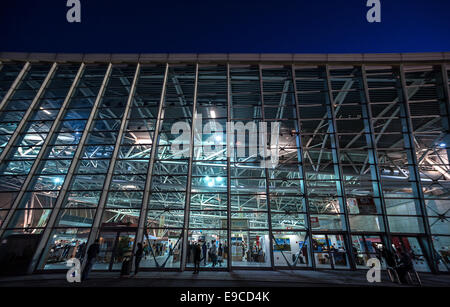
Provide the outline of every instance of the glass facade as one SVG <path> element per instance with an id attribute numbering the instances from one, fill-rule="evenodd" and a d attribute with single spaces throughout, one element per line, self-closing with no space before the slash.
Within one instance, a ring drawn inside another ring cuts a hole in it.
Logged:
<path id="1" fill-rule="evenodd" d="M 99 238 L 100 250 L 94 270 L 118 270 L 128 250 L 143 241 L 145 254 L 140 267 L 153 270 L 181 270 L 194 268 L 192 244 L 202 245 L 201 267 L 213 269 L 253 268 L 257 269 L 288 268 L 366 269 L 368 258 L 382 258 L 380 246 L 391 246 L 394 251 L 407 250 L 413 259 L 417 271 L 448 272 L 450 260 L 450 129 L 449 66 L 444 63 L 363 63 L 343 64 L 327 63 L 304 64 L 254 61 L 167 62 L 141 63 L 13 61 L 0 64 L 0 234 L 3 243 L 11 237 L 36 237 L 30 271 L 66 269 L 66 259 L 83 258 L 88 246 Z M 269 131 L 278 124 L 278 132 L 267 140 L 258 133 L 266 124 Z M 219 256 L 217 263 L 207 253 L 214 245 Z M 243 128 L 243 135 L 229 133 Z"/>

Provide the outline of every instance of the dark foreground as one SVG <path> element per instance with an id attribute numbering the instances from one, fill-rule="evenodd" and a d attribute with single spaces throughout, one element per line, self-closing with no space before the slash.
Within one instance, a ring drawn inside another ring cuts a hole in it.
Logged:
<path id="1" fill-rule="evenodd" d="M 237 270 L 232 272 L 222 272 L 204 271 L 199 274 L 192 274 L 192 271 L 178 272 L 140 272 L 136 277 L 120 277 L 118 272 L 92 272 L 87 281 L 80 283 L 68 283 L 64 274 L 38 274 L 23 276 L 0 277 L 0 287 L 331 287 L 364 287 L 371 286 L 394 287 L 406 287 L 390 282 L 386 273 L 382 273 L 380 283 L 369 283 L 366 278 L 366 271 L 291 271 L 287 270 L 271 271 L 253 271 Z M 424 287 L 450 287 L 450 275 L 438 275 L 419 273 Z"/>

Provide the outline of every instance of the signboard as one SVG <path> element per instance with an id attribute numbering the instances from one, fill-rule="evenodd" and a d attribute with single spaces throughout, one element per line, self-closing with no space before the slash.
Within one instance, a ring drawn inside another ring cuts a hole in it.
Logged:
<path id="1" fill-rule="evenodd" d="M 249 228 L 249 226 L 248 219 L 232 219 L 231 222 L 231 229 L 236 230 L 248 230 Z M 222 219 L 221 222 L 222 228 L 225 229 L 227 228 L 227 219 Z"/>
<path id="2" fill-rule="evenodd" d="M 317 217 L 310 217 L 311 227 L 312 228 L 319 228 L 320 226 L 319 218 Z"/>

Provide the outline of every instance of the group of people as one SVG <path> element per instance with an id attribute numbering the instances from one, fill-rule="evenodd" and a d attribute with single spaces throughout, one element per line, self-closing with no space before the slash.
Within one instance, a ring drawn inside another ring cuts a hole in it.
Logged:
<path id="1" fill-rule="evenodd" d="M 385 260 L 388 268 L 395 270 L 397 273 L 401 283 L 407 283 L 406 277 L 408 272 L 414 270 L 413 259 L 414 256 L 411 257 L 410 253 L 408 253 L 405 249 L 401 248 L 395 252 L 392 252 L 390 249 L 380 246 L 382 256 Z"/>
<path id="2" fill-rule="evenodd" d="M 372 241 L 372 250 L 375 254 L 377 259 L 383 264 L 383 258 L 386 263 L 388 269 L 393 270 L 397 273 L 401 283 L 407 283 L 406 277 L 408 272 L 414 270 L 413 260 L 418 258 L 417 257 L 412 250 L 410 252 L 406 251 L 404 247 L 394 248 L 394 251 L 388 248 L 384 248 L 383 244 L 377 244 Z M 357 261 L 359 260 L 358 254 L 358 250 L 356 246 L 353 246 L 353 252 Z"/>
<path id="3" fill-rule="evenodd" d="M 217 265 L 221 266 L 223 262 L 224 257 L 228 257 L 228 245 L 223 245 L 220 241 L 217 247 L 217 240 L 211 240 L 211 242 L 203 242 L 203 245 L 199 242 L 189 242 L 187 250 L 187 260 L 189 263 L 192 257 L 194 265 L 194 274 L 198 274 L 201 262 L 203 261 L 203 265 L 206 266 L 207 259 L 212 262 L 212 267 L 215 267 Z"/>
<path id="4" fill-rule="evenodd" d="M 146 259 L 150 253 L 152 249 L 155 257 L 160 256 L 162 256 L 166 254 L 167 250 L 171 251 L 172 250 L 171 245 L 171 243 L 169 247 L 165 244 L 161 242 L 155 242 L 151 244 L 151 247 L 147 244 L 144 245 L 144 252 Z"/>
<path id="5" fill-rule="evenodd" d="M 96 239 L 92 245 L 88 247 L 86 258 L 86 265 L 82 273 L 81 280 L 83 281 L 87 279 L 90 272 L 93 266 L 100 251 L 99 239 Z M 141 261 L 145 254 L 144 247 L 142 243 L 137 243 L 137 248 L 134 257 L 135 270 L 134 275 L 137 275 L 139 271 Z M 132 253 L 128 253 L 126 258 L 131 258 Z"/>

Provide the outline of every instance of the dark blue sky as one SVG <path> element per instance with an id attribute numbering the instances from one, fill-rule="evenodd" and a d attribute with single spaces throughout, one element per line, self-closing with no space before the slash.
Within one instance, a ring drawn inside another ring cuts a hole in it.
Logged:
<path id="1" fill-rule="evenodd" d="M 223 1 L 203 0 L 142 1 L 132 0 L 119 1 L 93 0 L 81 0 L 82 24 L 66 22 L 66 0 L 1 0 L 0 11 L 0 26 L 1 30 L 0 51 L 43 52 L 122 52 L 127 53 L 150 52 L 234 52 L 331 53 L 394 52 L 427 52 L 450 51 L 450 0 L 382 0 L 382 23 L 372 25 L 366 21 L 366 0 L 259 0 L 227 0 Z"/>

